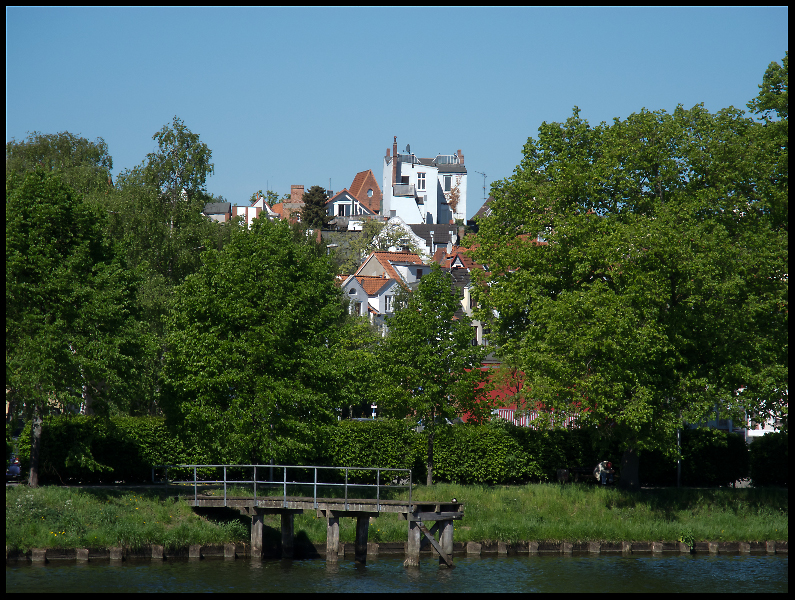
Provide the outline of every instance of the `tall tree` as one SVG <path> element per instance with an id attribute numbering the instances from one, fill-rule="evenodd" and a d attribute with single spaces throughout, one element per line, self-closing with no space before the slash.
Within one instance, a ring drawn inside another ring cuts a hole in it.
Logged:
<path id="1" fill-rule="evenodd" d="M 481 221 L 474 258 L 492 269 L 481 277 L 487 285 L 476 289 L 482 320 L 493 320 L 492 339 L 506 365 L 524 371 L 528 395 L 548 408 L 580 412 L 583 425 L 595 425 L 605 434 L 618 436 L 623 445 L 621 485 L 637 488 L 638 452 L 651 448 L 673 449 L 675 431 L 684 422 L 701 423 L 716 411 L 741 421 L 746 414 L 773 409 L 786 415 L 787 365 L 787 237 L 771 218 L 769 185 L 759 180 L 754 151 L 762 127 L 731 107 L 712 115 L 699 105 L 688 111 L 679 106 L 672 114 L 646 111 L 592 127 L 575 113 L 564 123 L 542 123 L 537 140 L 530 138 L 513 177 L 493 185 L 492 215 Z"/>
<path id="2" fill-rule="evenodd" d="M 6 144 L 6 176 L 7 180 L 13 173 L 28 173 L 39 169 L 50 173 L 59 172 L 64 182 L 80 194 L 84 195 L 97 191 L 107 191 L 113 163 L 106 142 L 100 137 L 94 142 L 65 131 L 55 134 L 43 134 L 39 132 L 33 132 L 23 141 L 12 140 Z"/>
<path id="3" fill-rule="evenodd" d="M 95 412 L 107 414 L 112 411 L 129 412 L 131 399 L 135 396 L 139 359 L 148 349 L 148 333 L 136 319 L 134 297 L 139 273 L 123 269 L 112 260 L 112 254 L 102 235 L 101 222 L 105 217 L 63 182 L 60 175 L 37 171 L 23 176 L 13 175 L 6 183 L 6 387 L 10 399 L 33 419 L 30 485 L 37 486 L 42 416 L 51 410 L 63 410 L 88 405 Z"/>
<path id="4" fill-rule="evenodd" d="M 453 318 L 461 301 L 453 290 L 451 276 L 434 263 L 430 273 L 424 276 L 415 290 L 397 302 L 402 305 L 388 321 L 389 333 L 384 342 L 379 358 L 386 379 L 381 391 L 379 405 L 384 413 L 399 417 L 410 416 L 422 421 L 428 433 L 427 484 L 433 484 L 433 446 L 436 428 L 451 419 L 468 412 L 478 413 L 488 409 L 484 396 L 484 388 L 479 385 L 485 379 L 480 367 L 486 351 L 484 346 L 471 346 L 472 333 L 471 322 L 465 314 L 459 319 Z"/>
<path id="5" fill-rule="evenodd" d="M 302 198 L 304 205 L 301 211 L 301 220 L 309 228 L 321 228 L 326 226 L 332 219 L 326 212 L 326 203 L 328 195 L 325 189 L 319 186 L 315 185 L 305 192 Z"/>
<path id="6" fill-rule="evenodd" d="M 335 286 L 331 264 L 322 249 L 303 235 L 296 235 L 287 222 L 256 219 L 249 230 L 238 228 L 222 251 L 208 250 L 202 255 L 203 266 L 176 288 L 169 324 L 168 349 L 165 367 L 165 392 L 164 407 L 167 417 L 211 459 L 229 462 L 312 461 L 317 443 L 318 426 L 336 420 L 339 404 L 334 353 L 344 315 L 339 287 Z"/>

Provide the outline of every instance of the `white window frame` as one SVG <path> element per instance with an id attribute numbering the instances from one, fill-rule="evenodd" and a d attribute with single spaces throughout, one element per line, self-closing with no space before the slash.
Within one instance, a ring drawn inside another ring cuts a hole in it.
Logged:
<path id="1" fill-rule="evenodd" d="M 443 178 L 443 190 L 446 192 L 450 192 L 452 188 L 452 176 L 450 175 L 444 175 Z"/>
<path id="2" fill-rule="evenodd" d="M 417 175 L 417 190 L 420 191 L 425 191 L 426 189 L 426 174 L 423 172 L 418 172 Z"/>

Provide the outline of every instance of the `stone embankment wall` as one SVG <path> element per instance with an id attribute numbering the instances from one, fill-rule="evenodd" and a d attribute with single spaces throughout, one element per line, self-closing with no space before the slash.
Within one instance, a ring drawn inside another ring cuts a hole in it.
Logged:
<path id="1" fill-rule="evenodd" d="M 482 555 L 551 554 L 588 554 L 592 555 L 613 553 L 634 554 L 694 553 L 699 554 L 746 554 L 755 553 L 788 554 L 788 542 L 776 541 L 752 542 L 696 542 L 692 549 L 685 544 L 677 542 L 547 542 L 530 541 L 511 544 L 503 542 L 454 542 L 454 555 L 478 556 Z M 146 559 L 154 560 L 181 559 L 223 558 L 230 559 L 251 557 L 250 543 L 236 543 L 221 545 L 194 545 L 170 550 L 158 545 L 144 546 L 138 549 L 121 548 L 35 549 L 25 552 L 6 549 L 6 561 L 20 561 L 43 562 L 66 560 L 76 561 Z M 405 555 L 406 544 L 402 542 L 382 543 L 368 542 L 367 554 L 371 556 L 384 555 Z M 295 558 L 320 558 L 326 555 L 326 544 L 305 544 L 294 546 Z M 279 558 L 281 553 L 279 546 L 263 547 L 263 558 Z M 347 554 L 353 557 L 355 548 L 351 542 L 339 545 L 339 558 Z M 420 553 L 430 555 L 435 554 L 432 550 L 423 548 Z"/>

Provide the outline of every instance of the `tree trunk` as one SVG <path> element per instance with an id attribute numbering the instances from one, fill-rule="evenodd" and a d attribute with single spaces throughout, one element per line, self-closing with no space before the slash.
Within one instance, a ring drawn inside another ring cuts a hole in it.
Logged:
<path id="1" fill-rule="evenodd" d="M 633 447 L 625 449 L 621 461 L 620 477 L 618 487 L 622 489 L 633 490 L 640 490 L 639 479 L 639 457 L 637 449 Z"/>
<path id="2" fill-rule="evenodd" d="M 31 445 L 30 472 L 28 482 L 30 487 L 38 487 L 38 478 L 39 460 L 41 448 L 42 420 L 41 413 L 41 409 L 39 405 L 35 403 L 31 431 Z"/>
<path id="3" fill-rule="evenodd" d="M 435 428 L 431 427 L 428 439 L 428 446 L 427 469 L 427 478 L 426 485 L 431 486 L 433 483 L 433 445 L 434 429 Z"/>

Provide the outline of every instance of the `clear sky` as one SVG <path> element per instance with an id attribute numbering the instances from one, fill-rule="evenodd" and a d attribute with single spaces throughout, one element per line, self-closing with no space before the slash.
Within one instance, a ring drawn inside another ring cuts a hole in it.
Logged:
<path id="1" fill-rule="evenodd" d="M 462 150 L 469 173 L 468 218 L 482 203 L 483 172 L 487 183 L 510 176 L 520 160 L 523 145 L 543 121 L 564 121 L 576 104 L 591 123 L 626 117 L 642 108 L 673 110 L 679 102 L 688 108 L 702 101 L 711 112 L 730 105 L 741 108 L 756 95 L 765 70 L 772 61 L 780 62 L 788 48 L 788 8 L 473 8 L 449 6 L 406 8 L 6 8 L 6 140 L 22 139 L 30 132 L 72 132 L 93 140 L 103 136 L 114 160 L 114 175 L 141 162 L 156 146 L 151 136 L 177 116 L 212 149 L 215 172 L 206 185 L 209 191 L 242 206 L 258 188 L 288 193 L 291 184 L 318 185 L 338 191 L 350 185 L 356 172 L 372 168 L 380 183 L 384 153 L 396 134 L 401 151 L 407 143 L 423 158 Z"/>

